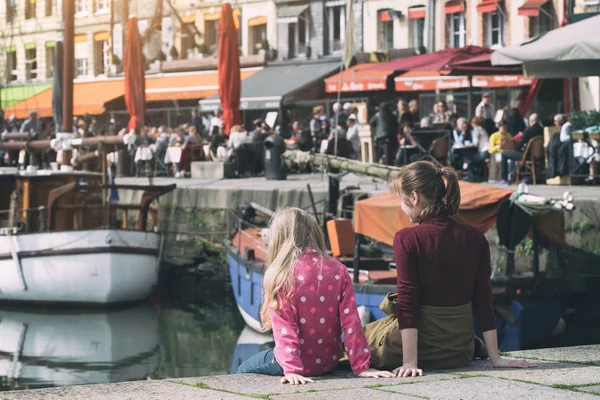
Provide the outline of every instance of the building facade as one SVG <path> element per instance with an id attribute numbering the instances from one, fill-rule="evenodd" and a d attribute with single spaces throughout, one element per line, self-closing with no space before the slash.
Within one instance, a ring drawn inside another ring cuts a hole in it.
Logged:
<path id="1" fill-rule="evenodd" d="M 561 25 L 565 19 L 600 12 L 599 0 L 576 0 L 569 10 L 564 0 L 405 0 L 354 0 L 354 26 L 356 50 L 364 52 L 385 52 L 395 49 L 415 48 L 421 53 L 468 45 L 496 48 L 520 43 Z M 124 20 L 129 14 L 138 17 L 138 27 L 144 40 L 149 73 L 163 71 L 164 63 L 185 59 L 214 59 L 217 48 L 221 0 L 131 0 L 127 2 L 108 0 L 75 0 L 75 74 L 78 81 L 110 78 L 122 73 L 124 34 Z M 348 0 L 232 0 L 241 56 L 264 55 L 267 60 L 303 60 L 342 55 L 346 33 Z M 0 3 L 0 19 L 6 28 L 0 33 L 0 69 L 2 73 L 2 87 L 28 86 L 32 92 L 41 88 L 47 88 L 53 74 L 54 45 L 62 36 L 62 0 L 6 0 Z M 598 107 L 600 86 L 597 78 L 581 79 L 582 107 Z M 22 91 L 19 96 L 28 95 Z"/>

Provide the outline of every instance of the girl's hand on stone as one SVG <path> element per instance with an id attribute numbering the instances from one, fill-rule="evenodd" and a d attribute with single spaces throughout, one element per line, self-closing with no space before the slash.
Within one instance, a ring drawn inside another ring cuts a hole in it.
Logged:
<path id="1" fill-rule="evenodd" d="M 391 372 L 387 371 L 381 371 L 376 369 L 370 368 L 356 375 L 359 377 L 364 378 L 389 378 L 397 376 Z"/>
<path id="2" fill-rule="evenodd" d="M 289 383 L 293 385 L 303 384 L 308 383 L 313 383 L 315 382 L 311 379 L 298 374 L 288 374 L 281 378 L 281 382 L 282 384 Z"/>
<path id="3" fill-rule="evenodd" d="M 408 363 L 407 363 L 402 366 L 394 370 L 393 373 L 394 374 L 399 377 L 412 377 L 423 376 L 423 373 L 421 368 L 420 370 L 416 364 Z"/>
<path id="4" fill-rule="evenodd" d="M 538 366 L 525 360 L 506 359 L 501 357 L 497 357 L 496 359 L 491 360 L 492 366 L 495 368 L 534 368 Z"/>

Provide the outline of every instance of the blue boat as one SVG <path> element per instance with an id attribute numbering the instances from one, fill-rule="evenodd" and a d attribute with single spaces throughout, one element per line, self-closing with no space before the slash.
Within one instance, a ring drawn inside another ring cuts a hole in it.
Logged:
<path id="1" fill-rule="evenodd" d="M 563 277 L 548 277 L 540 273 L 538 248 L 539 234 L 538 226 L 533 218 L 534 259 L 533 272 L 528 275 L 520 276 L 514 273 L 514 253 L 509 251 L 504 273 L 493 274 L 492 283 L 497 322 L 499 345 L 503 351 L 513 351 L 531 347 L 538 341 L 548 338 L 560 323 L 566 300 L 564 288 L 569 282 Z M 263 228 L 247 224 L 248 228 L 238 231 L 225 245 L 234 294 L 240 312 L 249 327 L 259 332 L 266 332 L 261 324 L 259 315 L 262 298 L 262 284 L 267 255 L 267 242 Z M 341 256 L 335 257 L 347 266 L 354 277 L 354 288 L 356 295 L 357 306 L 368 312 L 371 321 L 387 316 L 378 308 L 387 293 L 396 292 L 396 276 L 395 265 L 392 259 L 383 257 L 365 257 L 364 253 L 363 238 L 370 235 L 372 239 L 384 241 L 379 234 L 370 234 L 362 229 L 360 223 L 361 213 L 377 202 L 367 198 L 356 203 L 354 219 L 356 232 L 350 232 L 354 237 L 354 251 L 352 256 Z M 377 225 L 372 215 L 368 215 L 369 224 Z M 507 201 L 507 207 L 515 207 L 517 203 Z M 522 217 L 518 213 L 513 217 L 510 213 L 508 220 Z M 474 313 L 476 333 L 481 336 L 477 330 L 478 324 Z M 498 208 L 498 204 L 494 204 L 494 209 Z"/>

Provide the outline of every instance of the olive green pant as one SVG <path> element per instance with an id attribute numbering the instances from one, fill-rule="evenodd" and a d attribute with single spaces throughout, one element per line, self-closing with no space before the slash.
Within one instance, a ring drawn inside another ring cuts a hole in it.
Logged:
<path id="1" fill-rule="evenodd" d="M 448 307 L 420 306 L 418 333 L 418 361 L 419 367 L 433 369 L 459 368 L 466 365 L 472 360 L 474 351 L 474 338 L 473 321 L 471 303 L 465 305 Z M 379 369 L 393 369 L 403 365 L 402 342 L 401 334 L 396 315 L 396 293 L 389 293 L 380 305 L 380 309 L 389 315 L 384 318 L 368 324 L 363 327 L 371 353 L 371 367 Z"/>

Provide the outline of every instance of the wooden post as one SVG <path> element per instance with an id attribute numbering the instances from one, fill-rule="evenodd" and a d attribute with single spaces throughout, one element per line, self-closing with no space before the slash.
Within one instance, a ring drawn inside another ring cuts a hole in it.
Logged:
<path id="1" fill-rule="evenodd" d="M 102 194 L 102 203 L 104 207 L 104 227 L 109 229 L 109 213 L 110 205 L 108 199 L 108 190 L 105 186 L 109 184 L 108 177 L 108 166 L 106 154 L 106 148 L 104 144 L 99 144 L 101 160 L 102 176 L 102 183 L 103 187 Z"/>
<path id="2" fill-rule="evenodd" d="M 354 283 L 359 283 L 359 278 L 360 274 L 359 270 L 360 262 L 360 243 L 361 235 L 359 234 L 355 234 L 354 254 L 353 267 L 353 279 Z"/>
<path id="3" fill-rule="evenodd" d="M 73 94 L 74 64 L 74 22 L 75 0 L 63 0 L 64 39 L 63 40 L 64 47 L 63 58 L 63 102 L 62 106 L 63 110 L 62 132 L 73 132 Z M 70 164 L 70 155 L 67 159 Z"/>

